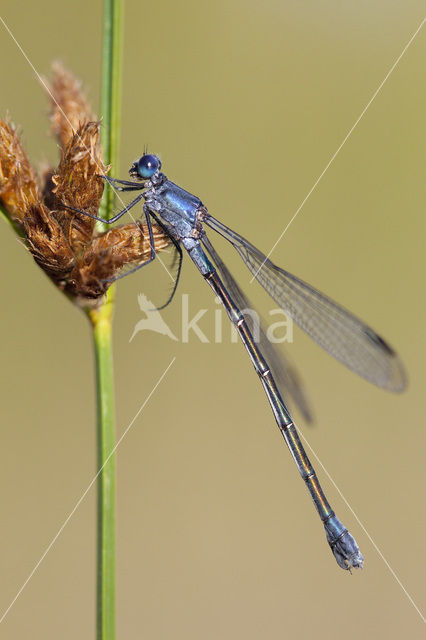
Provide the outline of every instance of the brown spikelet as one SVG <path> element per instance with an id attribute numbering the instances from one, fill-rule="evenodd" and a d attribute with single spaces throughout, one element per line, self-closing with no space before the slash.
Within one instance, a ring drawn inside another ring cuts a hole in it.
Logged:
<path id="1" fill-rule="evenodd" d="M 38 177 L 25 152 L 15 127 L 10 121 L 0 120 L 0 198 L 13 222 L 22 229 L 23 218 L 28 207 L 35 204 L 41 200 L 41 194 L 38 181 Z"/>
<path id="2" fill-rule="evenodd" d="M 105 292 L 110 284 L 108 281 L 119 275 L 120 271 L 127 265 L 136 266 L 148 260 L 151 254 L 148 230 L 146 224 L 129 224 L 111 229 L 105 233 L 93 239 L 91 243 L 77 260 L 73 270 L 69 275 L 67 289 L 71 293 L 90 298 L 97 298 Z M 153 226 L 153 234 L 156 251 L 160 251 L 169 246 L 170 240 L 159 227 Z"/>
<path id="3" fill-rule="evenodd" d="M 88 122 L 81 125 L 63 149 L 60 163 L 57 172 L 51 177 L 55 187 L 53 191 L 56 197 L 56 208 L 62 212 L 59 218 L 68 235 L 71 246 L 76 253 L 80 252 L 90 241 L 93 234 L 94 220 L 89 217 L 63 208 L 62 203 L 75 208 L 86 211 L 93 215 L 97 215 L 104 187 L 104 183 L 100 176 L 106 173 L 106 168 L 103 163 L 99 140 L 99 123 L 93 122 Z"/>
<path id="4" fill-rule="evenodd" d="M 52 81 L 49 88 L 51 93 L 49 96 L 51 105 L 51 127 L 53 132 L 57 137 L 61 147 L 64 148 L 69 142 L 71 138 L 83 122 L 95 121 L 97 118 L 92 112 L 91 108 L 82 89 L 81 82 L 72 74 L 59 62 L 52 63 Z"/>
<path id="5" fill-rule="evenodd" d="M 27 210 L 23 221 L 24 229 L 29 249 L 35 260 L 44 271 L 61 287 L 63 282 L 73 267 L 75 262 L 75 257 L 66 239 L 64 231 L 58 221 L 52 216 L 50 211 L 40 202 L 31 205 Z"/>
<path id="6" fill-rule="evenodd" d="M 91 247 L 95 253 L 99 253 L 107 249 L 111 251 L 114 263 L 114 271 L 110 274 L 115 276 L 115 272 L 130 262 L 137 262 L 149 258 L 150 254 L 150 245 L 149 234 L 147 224 L 137 223 L 133 223 L 113 228 L 93 240 Z M 153 235 L 156 250 L 160 251 L 166 248 L 170 245 L 170 240 L 158 226 L 153 225 Z"/>

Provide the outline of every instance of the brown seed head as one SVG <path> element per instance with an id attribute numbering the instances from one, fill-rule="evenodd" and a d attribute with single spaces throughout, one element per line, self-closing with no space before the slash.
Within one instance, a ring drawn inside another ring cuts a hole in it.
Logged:
<path id="1" fill-rule="evenodd" d="M 52 90 L 59 104 L 52 107 L 52 127 L 61 144 L 61 159 L 57 170 L 48 169 L 44 173 L 42 190 L 39 185 L 39 178 L 30 163 L 14 127 L 7 121 L 0 120 L 0 203 L 18 231 L 24 235 L 26 243 L 36 262 L 62 290 L 73 296 L 77 303 L 83 305 L 99 301 L 115 277 L 128 267 L 132 268 L 148 260 L 151 254 L 147 225 L 129 224 L 111 229 L 104 233 L 98 233 L 94 221 L 89 216 L 68 210 L 63 204 L 97 216 L 105 183 L 101 177 L 108 170 L 103 163 L 99 139 L 100 123 L 95 121 L 77 80 L 60 65 L 55 65 Z M 156 224 L 152 226 L 156 251 L 161 251 L 170 244 L 170 240 Z"/>

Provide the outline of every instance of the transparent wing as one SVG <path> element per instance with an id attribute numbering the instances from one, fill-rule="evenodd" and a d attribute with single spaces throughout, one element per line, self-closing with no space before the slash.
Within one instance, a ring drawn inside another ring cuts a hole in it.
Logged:
<path id="1" fill-rule="evenodd" d="M 260 350 L 264 356 L 278 385 L 288 393 L 300 410 L 306 421 L 312 422 L 312 414 L 299 377 L 293 366 L 281 350 L 279 352 L 269 340 L 265 332 L 261 320 L 259 328 L 254 326 L 255 322 L 251 313 L 245 313 L 246 310 L 252 311 L 253 308 L 248 299 L 242 291 L 230 272 L 219 256 L 208 238 L 205 235 L 202 239 L 203 244 L 215 265 L 226 287 L 245 318 L 249 327 L 257 342 Z"/>
<path id="2" fill-rule="evenodd" d="M 272 298 L 306 333 L 330 354 L 350 369 L 367 380 L 383 388 L 396 392 L 402 391 L 406 385 L 406 378 L 403 366 L 395 351 L 372 329 L 345 309 L 317 290 L 288 272 L 276 266 L 261 252 L 244 238 L 208 214 L 202 219 L 206 224 L 227 239 L 234 246 L 253 275 Z"/>

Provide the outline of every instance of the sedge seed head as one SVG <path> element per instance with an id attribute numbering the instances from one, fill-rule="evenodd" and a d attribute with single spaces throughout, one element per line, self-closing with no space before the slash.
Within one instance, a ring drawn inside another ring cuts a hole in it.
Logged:
<path id="1" fill-rule="evenodd" d="M 51 97 L 51 128 L 58 140 L 61 154 L 58 167 L 45 169 L 40 177 L 31 164 L 15 127 L 9 119 L 0 121 L 0 206 L 18 233 L 23 236 L 25 244 L 36 262 L 58 287 L 83 306 L 98 304 L 114 278 L 127 268 L 137 266 L 148 260 L 152 254 L 146 224 L 125 224 L 102 233 L 88 216 L 68 210 L 64 205 L 98 215 L 104 187 L 102 176 L 109 170 L 103 163 L 100 141 L 100 123 L 94 116 L 83 92 L 81 83 L 59 63 L 54 63 L 50 85 Z M 152 225 L 156 251 L 163 251 L 171 241 L 157 225 Z"/>

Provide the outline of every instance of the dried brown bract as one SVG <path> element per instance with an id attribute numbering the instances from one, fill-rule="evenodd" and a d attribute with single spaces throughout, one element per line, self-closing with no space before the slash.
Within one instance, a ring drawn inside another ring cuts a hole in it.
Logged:
<path id="1" fill-rule="evenodd" d="M 53 69 L 52 91 L 53 95 L 51 121 L 53 130 L 61 144 L 61 157 L 58 169 L 48 169 L 40 179 L 27 157 L 15 127 L 8 121 L 0 120 L 0 205 L 16 229 L 24 238 L 27 246 L 37 263 L 59 287 L 73 297 L 81 305 L 101 299 L 113 280 L 123 269 L 141 264 L 151 257 L 151 250 L 146 226 L 139 223 L 123 225 L 99 234 L 91 217 L 68 210 L 65 205 L 97 215 L 104 187 L 103 176 L 108 169 L 103 163 L 100 142 L 100 123 L 96 122 L 78 81 L 60 65 L 56 64 Z M 170 240 L 159 227 L 153 225 L 155 247 L 158 252 L 170 245 Z"/>

